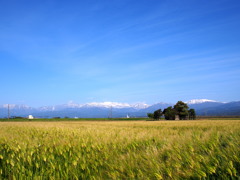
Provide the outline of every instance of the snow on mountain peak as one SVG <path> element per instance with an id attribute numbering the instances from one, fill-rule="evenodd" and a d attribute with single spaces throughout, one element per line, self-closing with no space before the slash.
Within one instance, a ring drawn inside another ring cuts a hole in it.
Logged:
<path id="1" fill-rule="evenodd" d="M 42 111 L 45 110 L 51 111 L 58 110 L 66 108 L 79 108 L 86 107 L 90 108 L 91 107 L 108 108 L 128 108 L 143 109 L 148 107 L 150 106 L 144 103 L 139 103 L 131 104 L 127 103 L 111 102 L 93 102 L 82 104 L 78 104 L 71 101 L 66 104 L 53 106 L 45 106 L 40 108 Z"/>
<path id="2" fill-rule="evenodd" d="M 5 108 L 9 108 L 7 107 L 14 109 L 30 109 L 32 108 L 26 105 L 22 105 L 12 104 L 3 104 L 2 107 Z"/>
<path id="3" fill-rule="evenodd" d="M 73 102 L 74 101 L 69 101 L 68 103 L 63 106 L 65 106 L 69 108 L 76 108 L 81 107 L 81 105 Z"/>
<path id="4" fill-rule="evenodd" d="M 110 107 L 115 108 L 129 108 L 142 109 L 150 106 L 144 103 L 139 103 L 131 104 L 127 103 L 111 102 L 90 102 L 92 103 L 87 103 L 82 106 L 93 107 L 97 107 L 112 108 Z"/>
<path id="5" fill-rule="evenodd" d="M 92 103 L 87 103 L 83 106 L 94 107 L 99 107 L 112 108 L 110 107 L 115 108 L 127 108 L 131 107 L 131 105 L 127 103 L 110 102 L 90 102 Z"/>
<path id="6" fill-rule="evenodd" d="M 137 104 L 133 104 L 130 106 L 136 109 L 143 109 L 148 107 L 151 106 L 145 103 L 135 103 Z"/>
<path id="7" fill-rule="evenodd" d="M 208 102 L 218 102 L 214 100 L 204 99 L 195 99 L 185 102 L 188 104 L 198 104 Z"/>

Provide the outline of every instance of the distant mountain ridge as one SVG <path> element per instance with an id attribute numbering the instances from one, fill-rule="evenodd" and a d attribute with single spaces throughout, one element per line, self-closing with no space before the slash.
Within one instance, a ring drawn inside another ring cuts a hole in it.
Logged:
<path id="1" fill-rule="evenodd" d="M 189 105 L 190 107 L 195 109 L 197 113 L 197 115 L 208 116 L 235 116 L 240 115 L 240 101 L 237 101 L 233 102 L 226 103 L 218 102 L 209 102 L 202 104 Z"/>
<path id="2" fill-rule="evenodd" d="M 45 106 L 38 108 L 33 108 L 29 106 L 25 105 L 9 105 L 10 111 L 10 116 L 19 116 L 26 117 L 31 114 L 36 117 L 44 118 L 61 117 L 66 117 L 93 118 L 97 118 L 118 117 L 126 117 L 127 115 L 131 117 L 146 117 L 148 112 L 152 112 L 158 109 L 162 109 L 175 105 L 171 103 L 158 103 L 151 105 L 144 103 L 139 103 L 131 104 L 127 103 L 111 102 L 93 102 L 84 104 L 80 104 L 69 102 L 70 103 L 60 105 L 52 106 Z M 190 108 L 195 108 L 197 115 L 206 116 L 240 115 L 240 101 L 230 102 L 228 103 L 205 99 L 194 99 L 186 102 Z M 8 106 L 8 104 L 0 105 L 0 117 L 3 118 L 8 116 Z"/>

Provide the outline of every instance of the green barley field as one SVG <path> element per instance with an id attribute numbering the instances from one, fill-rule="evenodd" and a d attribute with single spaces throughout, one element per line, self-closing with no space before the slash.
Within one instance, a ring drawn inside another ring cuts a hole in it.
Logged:
<path id="1" fill-rule="evenodd" d="M 0 122 L 0 179 L 91 179 L 181 179 L 240 179 L 240 120 L 197 120 L 195 121 L 79 121 L 39 122 Z"/>

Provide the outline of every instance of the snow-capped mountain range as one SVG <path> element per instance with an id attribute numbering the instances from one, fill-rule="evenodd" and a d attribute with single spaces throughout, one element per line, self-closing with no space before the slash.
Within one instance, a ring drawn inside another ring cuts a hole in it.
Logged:
<path id="1" fill-rule="evenodd" d="M 22 105 L 10 104 L 3 104 L 5 105 L 1 105 L 0 108 L 7 108 L 10 107 L 8 108 L 19 109 L 32 109 L 32 108 L 26 105 Z"/>
<path id="2" fill-rule="evenodd" d="M 127 103 L 111 102 L 93 102 L 84 104 L 80 104 L 70 101 L 69 103 L 60 105 L 52 106 L 45 106 L 38 108 L 33 108 L 26 105 L 13 105 L 15 104 L 7 105 L 9 104 L 0 105 L 0 118 L 7 117 L 9 108 L 12 116 L 26 116 L 30 114 L 39 117 L 72 117 L 80 117 L 84 118 L 91 117 L 109 117 L 110 111 L 113 117 L 126 117 L 127 114 L 131 116 L 138 117 L 143 117 L 147 115 L 147 113 L 152 112 L 158 109 L 162 109 L 175 105 L 171 103 L 159 103 L 151 105 L 144 103 L 139 103 L 131 104 Z M 240 101 L 232 102 L 228 103 L 215 101 L 216 100 L 202 99 L 194 99 L 186 102 L 190 108 L 195 108 L 197 115 L 240 115 Z"/>
<path id="3" fill-rule="evenodd" d="M 75 103 L 72 101 L 69 102 L 65 104 L 53 106 L 43 106 L 37 109 L 44 110 L 49 110 L 53 111 L 58 109 L 71 108 L 93 107 L 108 108 L 128 108 L 143 109 L 147 108 L 151 106 L 153 106 L 145 103 L 134 103 L 134 104 L 115 102 L 93 102 L 82 104 Z M 202 99 L 192 99 L 194 100 L 187 101 L 184 103 L 191 104 L 199 104 L 209 102 L 218 102 L 214 100 Z M 13 109 L 33 109 L 32 107 L 25 105 L 23 105 L 9 104 L 9 107 Z M 0 107 L 4 108 L 8 108 L 8 104 L 3 104 L 5 105 L 1 105 Z M 172 104 L 170 103 L 166 103 L 163 102 L 159 103 L 156 104 Z"/>
<path id="4" fill-rule="evenodd" d="M 143 103 L 128 104 L 128 103 L 110 102 L 94 102 L 83 104 L 79 104 L 71 102 L 68 102 L 70 103 L 60 105 L 52 106 L 45 106 L 38 108 L 43 111 L 46 110 L 48 110 L 53 111 L 68 108 L 94 108 L 92 107 L 99 108 L 114 108 L 119 109 L 126 108 L 143 109 L 149 107 L 150 105 Z"/>
<path id="5" fill-rule="evenodd" d="M 192 99 L 194 100 L 190 100 L 184 103 L 191 104 L 199 104 L 209 102 L 218 102 L 218 101 L 206 99 Z"/>

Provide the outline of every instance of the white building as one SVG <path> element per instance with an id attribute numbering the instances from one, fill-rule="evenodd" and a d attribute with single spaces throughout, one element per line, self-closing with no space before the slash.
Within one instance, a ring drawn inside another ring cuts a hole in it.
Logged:
<path id="1" fill-rule="evenodd" d="M 28 115 L 28 119 L 34 119 L 33 115 Z"/>

